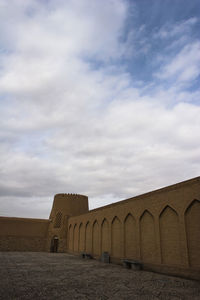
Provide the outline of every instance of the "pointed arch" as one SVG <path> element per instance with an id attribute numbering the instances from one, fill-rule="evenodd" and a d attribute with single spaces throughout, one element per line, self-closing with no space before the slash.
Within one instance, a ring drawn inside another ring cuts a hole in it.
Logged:
<path id="1" fill-rule="evenodd" d="M 140 217 L 140 221 L 141 220 L 143 216 L 147 213 L 148 214 L 153 218 L 153 216 L 151 212 L 147 209 L 145 209 Z"/>
<path id="2" fill-rule="evenodd" d="M 88 221 L 85 228 L 86 244 L 86 251 L 87 253 L 91 253 L 92 251 L 92 228 L 90 222 Z"/>
<path id="3" fill-rule="evenodd" d="M 82 222 L 79 227 L 79 252 L 83 252 L 84 250 L 85 238 L 84 231 L 84 227 Z"/>
<path id="4" fill-rule="evenodd" d="M 106 218 L 104 218 L 101 225 L 101 235 L 102 239 L 101 248 L 102 253 L 104 252 L 108 252 L 110 251 L 109 238 L 109 226 L 108 222 Z"/>
<path id="5" fill-rule="evenodd" d="M 73 247 L 74 252 L 78 252 L 78 247 L 79 233 L 78 226 L 76 223 L 74 226 L 74 235 L 73 233 L 74 241 L 74 249 Z"/>
<path id="6" fill-rule="evenodd" d="M 124 239 L 125 245 L 124 243 L 125 249 L 125 257 L 130 258 L 135 258 L 136 256 L 136 224 L 135 219 L 130 212 L 126 217 L 124 221 Z"/>
<path id="7" fill-rule="evenodd" d="M 111 226 L 111 253 L 113 257 L 120 258 L 122 255 L 122 238 L 121 227 L 121 223 L 118 217 L 116 215 L 113 219 Z"/>
<path id="8" fill-rule="evenodd" d="M 190 266 L 199 268 L 200 266 L 200 215 L 200 201 L 196 199 L 191 202 L 191 203 L 188 207 L 185 212 L 185 217 L 186 231 L 188 248 L 189 262 Z"/>
<path id="9" fill-rule="evenodd" d="M 147 210 L 145 210 L 140 218 L 140 242 L 141 254 L 141 258 L 144 262 L 148 262 L 151 263 L 156 262 L 156 247 L 155 228 L 154 219 L 151 213 Z"/>
<path id="10" fill-rule="evenodd" d="M 100 255 L 99 242 L 99 225 L 96 219 L 94 223 L 93 222 L 92 238 L 92 251 L 94 256 L 96 256 Z"/>
<path id="11" fill-rule="evenodd" d="M 160 231 L 160 235 L 161 253 L 162 263 L 170 265 L 174 265 L 181 264 L 181 252 L 180 241 L 179 220 L 178 215 L 176 211 L 174 209 L 167 205 L 162 211 L 159 218 Z"/>
<path id="12" fill-rule="evenodd" d="M 68 245 L 70 246 L 68 246 L 70 251 L 73 251 L 73 228 L 71 224 L 70 224 L 69 228 L 69 232 L 68 237 L 69 235 L 69 240 Z"/>

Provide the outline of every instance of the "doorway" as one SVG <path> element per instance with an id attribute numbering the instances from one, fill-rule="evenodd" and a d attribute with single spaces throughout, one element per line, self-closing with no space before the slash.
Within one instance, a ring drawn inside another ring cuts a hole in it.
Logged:
<path id="1" fill-rule="evenodd" d="M 58 252 L 59 240 L 57 236 L 54 236 L 51 241 L 51 247 L 50 251 L 56 253 Z"/>

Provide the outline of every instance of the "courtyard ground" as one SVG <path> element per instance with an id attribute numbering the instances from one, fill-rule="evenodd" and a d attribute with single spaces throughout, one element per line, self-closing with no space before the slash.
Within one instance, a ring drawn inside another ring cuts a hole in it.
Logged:
<path id="1" fill-rule="evenodd" d="M 17 299 L 21 300 L 25 299 L 29 300 L 46 299 L 50 300 L 63 299 L 136 299 L 140 300 L 161 299 L 167 299 L 171 300 L 176 299 L 186 299 L 191 300 L 200 299 L 200 282 L 174 277 L 143 271 L 135 271 L 126 269 L 121 266 L 110 264 L 105 264 L 95 260 L 82 259 L 79 257 L 67 254 L 22 252 L 0 252 L 0 299 Z"/>

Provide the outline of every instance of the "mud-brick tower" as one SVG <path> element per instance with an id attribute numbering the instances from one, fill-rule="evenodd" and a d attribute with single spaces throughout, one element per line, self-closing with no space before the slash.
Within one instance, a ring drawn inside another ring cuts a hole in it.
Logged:
<path id="1" fill-rule="evenodd" d="M 57 194 L 54 196 L 54 200 L 50 216 L 50 222 L 47 243 L 47 250 L 53 252 L 67 252 L 67 244 L 68 222 L 68 217 L 79 215 L 88 212 L 88 197 L 83 195 L 75 194 Z"/>

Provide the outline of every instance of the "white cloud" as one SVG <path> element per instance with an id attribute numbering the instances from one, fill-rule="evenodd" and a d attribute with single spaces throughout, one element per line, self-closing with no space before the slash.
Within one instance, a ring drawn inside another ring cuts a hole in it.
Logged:
<path id="1" fill-rule="evenodd" d="M 122 43 L 120 37 L 123 31 L 128 9 L 127 2 L 123 1 L 85 1 L 50 1 L 46 4 L 34 1 L 15 1 L 9 2 L 1 0 L 0 4 L 3 9 L 1 22 L 2 34 L 0 38 L 4 46 L 1 58 L 0 85 L 2 94 L 0 118 L 1 132 L 0 136 L 1 148 L 0 182 L 1 190 L 1 210 L 3 214 L 14 215 L 48 217 L 51 202 L 54 194 L 61 192 L 74 192 L 89 195 L 91 208 L 95 206 L 118 200 L 198 175 L 199 165 L 200 135 L 199 106 L 185 101 L 199 99 L 199 92 L 189 92 L 173 86 L 168 88 L 152 85 L 150 94 L 146 96 L 146 86 L 142 81 L 139 86 L 122 67 L 114 63 L 123 56 L 129 46 L 128 42 Z M 177 82 L 184 82 L 196 78 L 198 72 L 197 67 L 199 63 L 199 42 L 187 46 L 170 61 L 166 62 L 162 69 L 163 79 L 175 77 Z"/>
<path id="2" fill-rule="evenodd" d="M 198 23 L 198 19 L 195 17 L 193 17 L 186 20 L 179 22 L 175 23 L 169 23 L 162 26 L 158 31 L 154 33 L 153 37 L 162 39 L 178 37 L 178 39 L 182 38 L 182 35 L 185 35 L 189 33 L 194 25 Z"/>
<path id="3" fill-rule="evenodd" d="M 156 74 L 159 78 L 163 79 L 167 79 L 174 80 L 177 82 L 187 82 L 187 81 L 191 82 L 197 78 L 199 76 L 200 72 L 200 42 L 196 41 L 191 44 L 187 44 L 176 56 L 169 61 L 163 66 L 162 65 L 160 72 Z"/>

